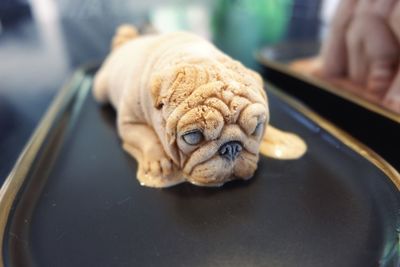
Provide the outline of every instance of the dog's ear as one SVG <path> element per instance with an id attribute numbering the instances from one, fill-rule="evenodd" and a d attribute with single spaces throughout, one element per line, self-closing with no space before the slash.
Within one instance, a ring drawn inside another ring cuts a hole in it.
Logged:
<path id="1" fill-rule="evenodd" d="M 151 81 L 151 94 L 154 106 L 160 110 L 167 101 L 169 105 L 169 108 L 173 109 L 188 97 L 199 86 L 208 82 L 208 76 L 204 69 L 204 68 L 191 64 L 182 64 L 160 72 L 154 75 Z"/>
<path id="2" fill-rule="evenodd" d="M 255 87 L 256 92 L 260 94 L 264 101 L 267 101 L 267 96 L 265 91 L 264 90 L 264 84 L 263 79 L 260 74 L 246 67 L 241 63 L 227 56 L 222 56 L 224 57 L 220 58 L 220 62 L 223 63 L 226 68 L 233 72 L 240 77 L 242 81 L 246 83 L 250 81 L 250 83 L 254 85 Z"/>
<path id="3" fill-rule="evenodd" d="M 153 102 L 153 106 L 157 109 L 161 109 L 163 105 L 162 98 L 160 94 L 161 93 L 162 81 L 162 75 L 158 73 L 154 75 L 150 83 L 150 87 L 151 95 Z"/>
<path id="4" fill-rule="evenodd" d="M 181 90 L 177 89 L 177 85 L 181 84 L 182 77 L 184 74 L 180 72 L 177 67 L 174 68 L 158 72 L 155 74 L 153 76 L 150 83 L 150 88 L 153 105 L 156 109 L 161 109 L 167 101 L 171 102 L 170 104 L 176 103 L 176 95 L 180 93 Z"/>
<path id="5" fill-rule="evenodd" d="M 260 86 L 258 87 L 257 88 L 260 94 L 264 99 L 265 100 L 267 100 L 267 96 L 265 91 L 264 88 L 264 83 L 263 79 L 260 74 L 250 69 L 248 69 L 248 72 L 253 78 Z"/>
<path id="6" fill-rule="evenodd" d="M 172 68 L 168 78 L 169 83 L 166 94 L 171 105 L 178 106 L 182 102 L 188 97 L 189 97 L 194 90 L 199 86 L 207 82 L 206 81 L 202 68 L 194 64 L 182 64 Z"/>

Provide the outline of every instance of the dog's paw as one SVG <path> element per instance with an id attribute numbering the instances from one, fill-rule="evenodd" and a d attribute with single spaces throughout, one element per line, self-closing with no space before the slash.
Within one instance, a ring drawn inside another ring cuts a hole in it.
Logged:
<path id="1" fill-rule="evenodd" d="M 140 164 L 140 168 L 138 174 L 138 179 L 141 185 L 146 186 L 159 188 L 163 188 L 168 187 L 184 182 L 184 178 L 180 174 L 180 173 L 176 168 L 170 159 L 164 157 L 157 160 L 149 160 L 145 161 Z"/>
<path id="2" fill-rule="evenodd" d="M 153 154 L 150 158 L 146 157 L 140 162 L 139 166 L 138 179 L 141 185 L 162 188 L 172 186 L 180 183 L 184 181 L 184 178 L 180 174 L 179 170 L 170 159 L 165 156 L 154 158 Z"/>
<path id="3" fill-rule="evenodd" d="M 151 175 L 149 176 L 157 177 L 162 176 L 160 177 L 165 177 L 171 174 L 173 171 L 174 166 L 171 160 L 166 157 L 162 157 L 158 159 L 144 159 L 143 166 L 142 166 L 144 174 Z"/>
<path id="4" fill-rule="evenodd" d="M 171 159 L 167 157 L 165 153 L 162 149 L 161 145 L 157 146 L 152 146 L 146 150 L 142 151 L 124 142 L 123 148 L 129 153 L 137 159 L 138 163 L 138 167 L 137 178 L 141 185 L 145 186 L 162 188 L 163 187 L 168 187 L 185 181 L 180 171 L 178 167 L 173 163 Z"/>

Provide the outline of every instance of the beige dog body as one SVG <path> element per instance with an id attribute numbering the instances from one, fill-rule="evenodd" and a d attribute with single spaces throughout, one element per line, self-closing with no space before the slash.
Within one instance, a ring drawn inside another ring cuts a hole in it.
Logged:
<path id="1" fill-rule="evenodd" d="M 221 52 L 207 41 L 193 34 L 182 32 L 146 36 L 125 40 L 126 33 L 133 33 L 131 28 L 120 28 L 114 41 L 118 45 L 110 54 L 95 77 L 94 90 L 95 98 L 100 102 L 109 102 L 117 109 L 117 127 L 125 150 L 137 159 L 139 165 L 138 178 L 142 185 L 157 187 L 164 187 L 187 181 L 198 185 L 215 186 L 235 178 L 247 179 L 252 176 L 257 166 L 259 146 L 269 119 L 267 100 L 261 77 Z"/>

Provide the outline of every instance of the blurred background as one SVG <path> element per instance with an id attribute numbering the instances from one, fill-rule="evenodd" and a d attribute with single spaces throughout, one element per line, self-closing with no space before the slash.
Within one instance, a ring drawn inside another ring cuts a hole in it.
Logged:
<path id="1" fill-rule="evenodd" d="M 100 62 L 107 55 L 115 28 L 122 23 L 133 23 L 144 32 L 166 32 L 180 29 L 193 31 L 211 40 L 223 51 L 257 71 L 258 66 L 254 58 L 254 52 L 264 46 L 294 41 L 319 43 L 324 37 L 338 0 L 267 0 L 165 1 L 147 0 L 143 1 L 133 0 L 128 1 L 116 0 L 88 0 L 84 1 L 72 0 L 0 0 L 0 184 L 3 182 L 52 99 L 60 88 L 68 79 L 76 68 L 85 63 L 95 61 Z"/>

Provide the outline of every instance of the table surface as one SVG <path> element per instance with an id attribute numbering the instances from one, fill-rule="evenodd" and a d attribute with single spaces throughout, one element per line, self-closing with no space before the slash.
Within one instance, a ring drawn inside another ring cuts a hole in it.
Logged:
<path id="1" fill-rule="evenodd" d="M 254 10 L 253 1 L 244 1 L 222 0 L 217 2 L 211 1 L 188 1 L 184 4 L 180 1 L 159 1 L 151 0 L 140 3 L 136 1 L 126 1 L 118 3 L 104 0 L 82 2 L 75 0 L 70 1 L 64 0 L 54 2 L 49 0 L 34 1 L 30 4 L 23 0 L 0 2 L 0 184 L 4 181 L 40 119 L 55 95 L 77 67 L 89 61 L 101 61 L 109 51 L 109 45 L 115 29 L 120 23 L 131 23 L 146 28 L 151 25 L 164 31 L 182 28 L 192 30 L 213 40 L 219 48 L 253 68 L 257 68 L 253 55 L 254 50 L 268 43 L 276 42 L 283 39 L 314 39 L 318 37 L 319 27 L 317 16 L 320 4 L 308 0 L 284 1 L 286 6 L 278 7 L 275 13 L 279 11 L 280 16 L 274 16 L 267 5 L 258 9 L 265 8 L 266 12 L 260 15 L 259 10 Z"/>

